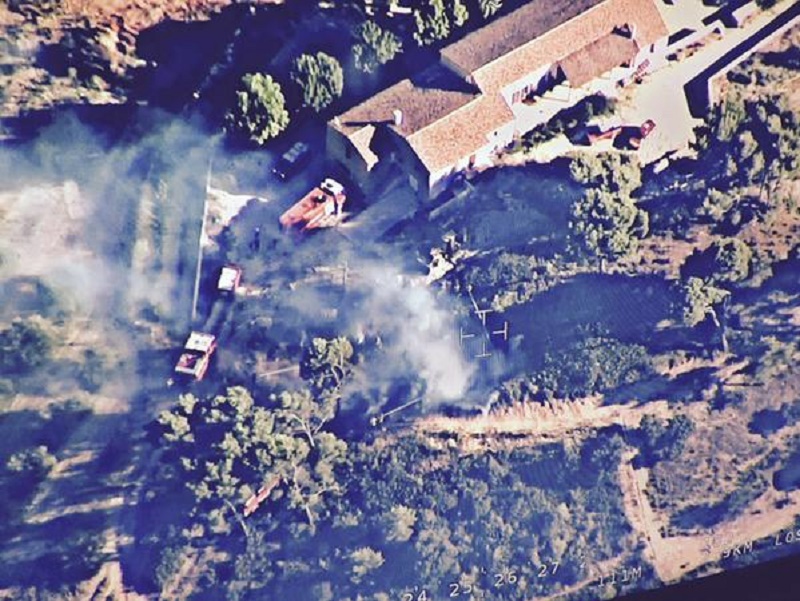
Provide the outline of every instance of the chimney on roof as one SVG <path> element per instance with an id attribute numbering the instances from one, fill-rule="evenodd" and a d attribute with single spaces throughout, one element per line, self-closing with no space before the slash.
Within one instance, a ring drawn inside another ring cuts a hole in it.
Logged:
<path id="1" fill-rule="evenodd" d="M 401 126 L 403 121 L 403 113 L 400 109 L 397 109 L 393 110 L 393 121 L 395 126 Z"/>
<path id="2" fill-rule="evenodd" d="M 622 25 L 615 28 L 616 33 L 630 39 L 635 39 L 636 35 L 636 25 L 631 23 L 626 23 Z"/>

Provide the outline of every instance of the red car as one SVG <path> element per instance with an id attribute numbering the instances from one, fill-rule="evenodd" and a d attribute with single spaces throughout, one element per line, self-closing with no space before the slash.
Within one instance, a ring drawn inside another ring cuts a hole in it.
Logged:
<path id="1" fill-rule="evenodd" d="M 655 128 L 656 124 L 652 119 L 648 119 L 639 127 L 639 135 L 632 136 L 629 140 L 629 144 L 632 149 L 637 150 L 640 148 L 642 140 L 649 136 Z"/>

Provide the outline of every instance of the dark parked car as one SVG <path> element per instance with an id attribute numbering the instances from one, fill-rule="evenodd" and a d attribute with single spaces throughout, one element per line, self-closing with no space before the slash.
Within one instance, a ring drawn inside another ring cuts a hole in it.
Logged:
<path id="1" fill-rule="evenodd" d="M 311 151 L 309 146 L 305 143 L 301 142 L 297 142 L 286 152 L 281 157 L 273 169 L 273 173 L 282 180 L 288 180 L 301 170 L 309 161 L 311 157 Z"/>

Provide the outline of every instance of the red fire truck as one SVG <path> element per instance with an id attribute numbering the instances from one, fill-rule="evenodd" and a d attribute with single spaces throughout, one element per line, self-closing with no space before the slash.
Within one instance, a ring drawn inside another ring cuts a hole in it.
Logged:
<path id="1" fill-rule="evenodd" d="M 279 222 L 286 229 L 299 229 L 303 231 L 334 226 L 341 220 L 343 206 L 346 200 L 345 188 L 338 181 L 327 178 L 281 215 Z"/>

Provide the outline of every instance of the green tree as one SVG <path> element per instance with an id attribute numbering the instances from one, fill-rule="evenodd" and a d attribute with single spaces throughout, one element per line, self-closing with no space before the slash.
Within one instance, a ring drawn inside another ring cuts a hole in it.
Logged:
<path id="1" fill-rule="evenodd" d="M 690 277 L 684 286 L 683 320 L 687 326 L 693 327 L 701 323 L 710 316 L 719 328 L 720 322 L 715 308 L 720 304 L 731 294 L 724 289 L 716 287 L 710 282 L 697 277 Z"/>
<path id="2" fill-rule="evenodd" d="M 336 411 L 336 399 L 332 397 L 323 398 L 318 401 L 312 397 L 311 391 L 306 390 L 284 391 L 277 397 L 279 407 L 276 411 L 277 416 L 284 419 L 288 423 L 296 424 L 307 439 L 310 446 L 315 447 L 314 438 L 328 421 L 334 418 Z"/>
<path id="3" fill-rule="evenodd" d="M 345 337 L 339 337 L 332 339 L 314 338 L 310 347 L 306 349 L 301 364 L 301 376 L 310 382 L 316 391 L 338 390 L 346 377 L 351 371 L 354 352 L 351 342 Z"/>
<path id="4" fill-rule="evenodd" d="M 52 350 L 52 340 L 38 319 L 17 319 L 12 322 L 10 326 L 0 332 L 0 373 L 12 375 L 22 375 L 42 366 L 50 357 Z"/>
<path id="5" fill-rule="evenodd" d="M 323 52 L 318 52 L 313 55 L 303 54 L 294 61 L 291 77 L 293 82 L 298 86 L 301 92 L 303 106 L 312 109 L 318 113 L 330 105 L 343 94 L 343 71 L 341 66 L 335 58 Z"/>
<path id="6" fill-rule="evenodd" d="M 749 276 L 753 253 L 749 246 L 741 240 L 734 238 L 725 238 L 714 243 L 709 250 L 713 261 L 712 271 L 714 280 L 718 282 L 740 282 Z"/>
<path id="7" fill-rule="evenodd" d="M 502 5 L 502 0 L 478 0 L 478 4 L 482 14 L 484 18 L 488 18 L 494 15 L 501 9 Z"/>
<path id="8" fill-rule="evenodd" d="M 466 23 L 469 18 L 469 12 L 465 4 L 460 0 L 453 0 L 451 8 L 452 20 L 453 24 L 457 27 L 462 27 Z"/>
<path id="9" fill-rule="evenodd" d="M 680 456 L 689 437 L 694 430 L 694 425 L 690 418 L 684 415 L 679 415 L 666 421 L 661 420 L 651 415 L 646 415 L 641 420 L 639 429 L 640 449 L 646 464 L 651 466 L 658 461 L 673 460 Z"/>
<path id="10" fill-rule="evenodd" d="M 574 157 L 570 163 L 570 173 L 575 181 L 587 186 L 620 193 L 629 193 L 641 186 L 641 169 L 637 162 L 627 155 L 623 155 L 619 153 L 606 152 L 604 153 L 582 153 Z"/>
<path id="11" fill-rule="evenodd" d="M 262 73 L 252 73 L 243 76 L 234 105 L 226 117 L 228 127 L 247 136 L 252 141 L 259 145 L 263 145 L 269 140 L 276 137 L 288 127 L 290 119 L 285 104 L 285 99 L 280 86 L 270 75 Z"/>
<path id="12" fill-rule="evenodd" d="M 649 230 L 649 214 L 637 206 L 629 195 L 621 193 L 617 194 L 601 189 L 587 189 L 579 200 L 574 203 L 571 210 L 570 228 L 573 239 L 579 249 L 588 257 L 599 259 L 602 267 L 605 260 L 619 258 L 633 253 L 638 247 L 639 241 L 646 236 Z"/>
<path id="13" fill-rule="evenodd" d="M 395 542 L 405 542 L 409 540 L 413 534 L 417 519 L 417 512 L 412 508 L 402 505 L 395 505 L 391 509 L 385 516 L 387 527 L 386 537 L 388 541 Z"/>
<path id="14" fill-rule="evenodd" d="M 316 403 L 307 391 L 293 391 L 271 396 L 265 405 L 256 404 L 249 391 L 241 387 L 231 387 L 225 393 L 201 402 L 192 395 L 183 395 L 176 408 L 162 413 L 158 418 L 165 448 L 184 473 L 186 484 L 195 496 L 196 505 L 217 529 L 226 530 L 225 515 L 264 484 L 284 491 L 290 508 L 302 510 L 312 528 L 323 509 L 328 494 L 342 492 L 334 471 L 345 459 L 347 447 L 345 443 L 322 428 L 335 414 L 335 401 Z"/>
<path id="15" fill-rule="evenodd" d="M 430 3 L 421 8 L 414 9 L 413 13 L 415 24 L 415 30 L 413 37 L 420 46 L 430 45 L 438 41 L 446 39 L 450 34 L 451 27 L 450 18 L 445 7 L 444 0 L 431 0 Z"/>
<path id="16" fill-rule="evenodd" d="M 714 221 L 722 221 L 728 213 L 736 204 L 736 199 L 733 193 L 720 190 L 716 188 L 709 188 L 706 193 L 702 208 L 703 213 Z"/>
<path id="17" fill-rule="evenodd" d="M 369 73 L 374 72 L 379 66 L 387 63 L 402 51 L 402 42 L 399 37 L 392 32 L 382 28 L 373 21 L 366 21 L 357 28 L 356 35 L 359 41 L 352 47 L 356 66 L 359 70 Z"/>
<path id="18" fill-rule="evenodd" d="M 366 575 L 382 566 L 385 560 L 381 552 L 368 547 L 361 547 L 351 552 L 349 557 L 351 564 L 351 578 L 354 583 L 360 583 Z"/>

